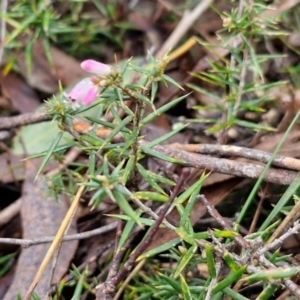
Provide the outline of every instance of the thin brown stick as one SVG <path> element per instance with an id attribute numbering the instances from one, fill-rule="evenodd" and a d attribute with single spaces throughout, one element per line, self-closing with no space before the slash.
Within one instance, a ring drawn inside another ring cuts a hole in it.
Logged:
<path id="1" fill-rule="evenodd" d="M 254 149 L 223 145 L 205 144 L 201 144 L 197 145 L 191 144 L 186 145 L 182 144 L 176 143 L 162 146 L 158 145 L 153 147 L 152 149 L 158 152 L 180 160 L 182 165 L 202 169 L 206 169 L 210 171 L 242 177 L 257 179 L 263 171 L 264 167 L 257 164 L 247 163 L 197 154 L 194 153 L 202 153 L 229 156 L 242 157 L 266 163 L 270 160 L 272 154 L 270 153 Z M 297 173 L 292 171 L 274 169 L 270 168 L 267 173 L 264 179 L 265 181 L 283 185 L 289 185 L 297 175 Z M 300 170 L 300 160 L 294 158 L 282 156 L 276 156 L 274 160 L 274 165 L 295 170 Z M 144 140 L 139 141 L 139 146 L 146 146 L 148 142 Z"/>
<path id="2" fill-rule="evenodd" d="M 7 207 L 3 209 L 0 213 L 0 226 L 2 226 L 6 224 L 7 223 L 20 212 L 21 206 L 21 198 L 11 204 Z"/>
<path id="3" fill-rule="evenodd" d="M 175 143 L 167 146 L 169 147 L 202 154 L 208 154 L 212 155 L 225 156 L 240 157 L 249 159 L 257 161 L 264 163 L 268 163 L 272 156 L 272 153 L 267 152 L 255 149 L 235 146 L 229 145 L 205 144 L 184 144 Z M 272 165 L 292 170 L 300 171 L 300 160 L 295 158 L 278 155 L 273 159 Z"/>
<path id="4" fill-rule="evenodd" d="M 93 230 L 76 234 L 64 236 L 62 240 L 63 242 L 68 241 L 85 239 L 94 236 L 102 234 L 107 232 L 116 228 L 118 222 L 114 222 L 109 224 Z M 51 237 L 45 237 L 37 239 L 26 239 L 4 238 L 0 238 L 0 243 L 7 244 L 21 245 L 21 246 L 25 248 L 35 245 L 52 242 L 54 238 L 54 236 L 49 236 Z"/>
<path id="5" fill-rule="evenodd" d="M 260 200 L 256 208 L 256 210 L 249 229 L 248 234 L 254 233 L 256 231 L 256 227 L 259 217 L 260 216 L 263 203 L 264 203 L 266 191 L 268 187 L 268 185 L 267 184 L 264 188 L 263 193 L 262 191 L 263 195 L 260 196 Z"/>
<path id="6" fill-rule="evenodd" d="M 272 154 L 254 149 L 245 148 L 234 146 L 202 144 L 198 145 L 191 144 L 185 145 L 176 143 L 162 146 L 158 145 L 153 147 L 152 149 L 158 152 L 169 156 L 173 158 L 181 160 L 180 164 L 191 167 L 213 171 L 234 176 L 257 179 L 263 171 L 264 167 L 259 165 L 208 156 L 192 153 L 191 152 L 213 154 L 219 155 L 236 156 L 252 159 L 267 163 L 271 159 Z M 297 174 L 296 172 L 285 170 L 279 170 L 270 168 L 264 178 L 265 181 L 283 185 L 288 185 L 293 181 Z M 300 170 L 300 160 L 289 157 L 280 156 L 276 156 L 274 160 L 274 165 L 295 170 Z M 148 142 L 144 140 L 139 141 L 139 146 L 146 146 Z"/>
<path id="7" fill-rule="evenodd" d="M 199 194 L 198 199 L 201 203 L 207 210 L 210 215 L 221 225 L 223 229 L 225 229 L 229 231 L 235 231 L 231 226 L 219 213 L 208 201 L 204 195 L 200 195 Z M 244 249 L 250 248 L 248 242 L 240 235 L 238 235 L 233 238 L 238 242 Z"/>
<path id="8" fill-rule="evenodd" d="M 295 205 L 292 209 L 280 224 L 272 235 L 268 240 L 266 243 L 266 245 L 268 245 L 274 241 L 277 238 L 290 227 L 292 222 L 297 219 L 299 218 L 300 212 L 300 201 L 297 201 Z"/>
<path id="9" fill-rule="evenodd" d="M 220 173 L 241 177 L 257 179 L 264 170 L 264 166 L 236 161 L 197 154 L 177 149 L 172 148 L 165 146 L 157 145 L 151 149 L 157 152 L 179 160 L 179 164 L 199 169 L 203 169 Z M 289 185 L 294 179 L 297 175 L 297 172 L 285 170 L 279 170 L 270 168 L 267 172 L 264 178 L 265 182 L 270 182 L 282 185 Z M 148 144 L 144 141 L 140 141 L 141 146 Z"/>
<path id="10" fill-rule="evenodd" d="M 116 290 L 117 285 L 125 278 L 128 273 L 133 267 L 138 257 L 142 254 L 152 241 L 155 235 L 164 219 L 166 214 L 172 203 L 178 194 L 181 188 L 183 183 L 186 176 L 186 171 L 183 171 L 180 177 L 169 198 L 168 202 L 164 205 L 159 214 L 159 220 L 158 218 L 149 233 L 145 239 L 138 247 L 135 252 L 131 254 L 121 270 L 114 276 L 107 279 L 106 282 L 99 284 L 96 288 L 96 292 L 97 300 L 112 300 Z"/>
<path id="11" fill-rule="evenodd" d="M 176 198 L 181 188 L 185 178 L 187 174 L 186 173 L 188 172 L 183 171 L 168 201 L 161 210 L 159 214 L 159 219 L 157 219 L 151 230 L 146 238 L 133 254 L 129 257 L 128 261 L 125 264 L 123 268 L 118 274 L 114 281 L 115 287 L 122 279 L 123 281 L 124 276 L 132 267 L 136 260 L 144 251 L 150 244 L 163 221 L 167 212 L 175 198 Z"/>
<path id="12" fill-rule="evenodd" d="M 37 123 L 50 120 L 53 118 L 49 115 L 47 115 L 45 111 L 36 111 L 32 113 L 27 113 L 16 116 L 10 117 L 4 117 L 0 118 L 0 130 L 5 129 L 9 129 L 14 128 L 20 126 Z"/>
<path id="13" fill-rule="evenodd" d="M 275 299 L 278 300 L 283 300 L 288 299 L 289 294 L 290 296 L 290 291 L 289 290 L 285 290 L 280 296 Z"/>

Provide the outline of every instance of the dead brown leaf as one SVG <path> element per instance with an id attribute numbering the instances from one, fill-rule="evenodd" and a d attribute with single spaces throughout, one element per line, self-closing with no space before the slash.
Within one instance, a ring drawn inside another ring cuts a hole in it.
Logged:
<path id="1" fill-rule="evenodd" d="M 3 153 L 1 154 L 0 155 L 0 182 L 5 183 L 17 182 L 22 180 L 25 179 L 25 161 L 23 161 L 24 157 L 20 155 L 16 155 L 9 153 Z M 46 165 L 44 171 L 46 172 L 54 168 L 55 167 L 57 167 L 57 163 L 53 162 L 49 162 L 51 163 Z M 31 159 L 31 162 L 38 166 L 42 163 L 42 158 L 34 158 L 36 159 Z"/>
<path id="2" fill-rule="evenodd" d="M 10 100 L 14 108 L 20 112 L 25 113 L 34 111 L 40 104 L 38 96 L 34 90 L 30 87 L 22 77 L 13 72 L 8 73 L 10 74 L 4 75 L 1 71 L 0 76 L 0 83 L 2 90 L 3 94 Z"/>
<path id="3" fill-rule="evenodd" d="M 24 54 L 20 55 L 18 58 L 18 64 L 21 72 L 23 76 L 27 78 L 27 80 L 31 86 L 41 91 L 51 94 L 55 94 L 58 90 L 58 83 L 60 80 L 63 86 L 68 86 L 80 80 L 85 77 L 87 77 L 87 73 L 80 68 L 80 62 L 54 47 L 51 47 L 51 52 L 54 64 L 54 68 L 51 68 L 47 59 L 45 53 L 41 40 L 35 43 L 33 50 L 33 55 L 34 59 L 33 62 L 32 71 L 28 76 L 25 63 Z"/>
<path id="4" fill-rule="evenodd" d="M 37 170 L 31 163 L 26 163 L 26 179 L 23 185 L 22 205 L 21 212 L 23 232 L 23 238 L 30 239 L 48 236 L 54 236 L 68 209 L 68 201 L 64 198 L 60 196 L 60 203 L 55 202 L 54 198 L 49 196 L 48 192 L 47 183 L 44 179 L 40 178 L 34 181 Z M 31 283 L 49 247 L 49 244 L 42 244 L 29 247 L 26 249 L 22 249 L 17 265 L 13 282 L 5 295 L 4 300 L 16 299 L 17 293 L 24 295 Z M 35 293 L 42 299 L 47 296 L 51 283 L 57 283 L 67 271 L 77 248 L 78 241 L 63 243 L 55 267 L 53 278 L 51 281 L 52 274 L 53 260 L 47 267 L 41 280 L 35 289 Z M 72 234 L 77 233 L 76 225 L 73 221 L 67 233 Z"/>

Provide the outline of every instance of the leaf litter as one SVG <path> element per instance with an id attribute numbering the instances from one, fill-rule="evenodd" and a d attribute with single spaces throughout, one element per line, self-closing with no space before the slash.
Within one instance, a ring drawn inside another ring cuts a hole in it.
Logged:
<path id="1" fill-rule="evenodd" d="M 55 235 L 58 227 L 65 216 L 70 199 L 61 198 L 58 205 L 54 199 L 47 196 L 47 183 L 42 176 L 33 182 L 38 167 L 27 167 L 32 164 L 22 162 L 22 158 L 29 154 L 37 153 L 47 148 L 39 148 L 39 144 L 44 147 L 52 138 L 47 134 L 45 140 L 39 140 L 30 149 L 30 144 L 37 133 L 36 129 L 30 129 L 29 139 L 22 130 L 18 134 L 20 140 L 16 156 L 8 147 L 1 146 L 0 169 L 2 184 L 22 184 L 21 199 L 22 204 L 20 209 L 23 238 L 36 238 Z M 1 76 L 2 96 L 11 101 L 13 110 L 23 113 L 34 111 L 44 97 L 58 92 L 58 79 L 65 86 L 70 86 L 87 75 L 79 68 L 79 61 L 55 47 L 51 51 L 55 68 L 50 67 L 40 40 L 33 48 L 33 62 L 32 71 L 28 77 L 24 56 L 18 57 L 19 74 L 10 73 L 5 77 Z M 160 47 L 164 37 L 161 32 L 168 36 L 176 27 L 179 21 L 159 24 L 159 19 L 165 17 L 167 11 L 174 9 L 175 16 L 182 12 L 175 9 L 170 1 L 140 1 L 142 6 L 137 6 L 135 12 L 130 14 L 131 21 L 140 35 L 134 32 L 126 38 L 127 47 L 119 51 L 120 57 L 128 57 L 139 54 L 146 54 L 141 49 L 151 43 Z M 253 134 L 249 129 L 236 126 L 228 136 L 228 144 L 241 144 L 272 153 L 282 137 L 281 132 L 286 130 L 298 108 L 298 90 L 279 88 L 273 91 L 273 98 L 281 103 L 269 123 L 277 129 L 278 133 Z M 173 126 L 185 120 L 208 117 L 221 118 L 215 107 L 202 112 L 191 109 L 196 106 L 206 106 L 217 103 L 205 95 L 195 92 L 180 106 L 174 108 L 143 129 L 142 136 L 149 142 L 169 132 Z M 199 44 L 190 49 L 168 65 L 167 74 L 177 81 L 187 89 L 186 82 L 200 83 L 189 74 L 204 71 L 210 67 L 208 57 L 214 63 L 227 58 L 229 52 L 228 48 L 216 47 L 211 52 Z M 229 197 L 254 183 L 244 175 L 237 178 L 231 171 L 226 175 L 214 172 L 209 176 L 201 191 L 213 206 L 220 205 L 221 212 L 232 217 L 241 205 L 241 200 L 226 210 L 222 205 L 226 206 L 226 201 L 231 201 Z M 115 234 L 106 234 L 103 239 L 93 238 L 81 244 L 74 242 L 63 243 L 56 264 L 52 283 L 57 284 L 70 268 L 70 263 L 74 256 L 78 262 L 88 261 L 98 253 L 98 249 L 114 240 Z M 18 257 L 13 279 L 4 299 L 11 299 L 16 296 L 15 291 L 19 290 L 24 295 L 36 272 L 48 247 L 48 243 L 23 249 Z M 82 203 L 80 209 L 69 230 L 68 235 L 76 232 L 75 220 L 83 231 L 112 222 L 105 214 L 118 213 L 118 209 L 107 196 L 96 211 L 90 212 L 86 204 Z M 220 137 L 216 134 L 207 134 L 210 125 L 202 124 L 194 124 L 190 122 L 185 132 L 177 134 L 165 144 L 179 143 L 185 146 L 190 143 L 196 143 L 201 139 L 216 142 Z M 217 41 L 212 32 L 222 29 L 223 23 L 213 10 L 208 10 L 202 16 L 201 25 L 193 25 L 193 33 L 199 33 L 206 42 Z M 292 49 L 280 40 L 271 40 L 265 46 L 272 54 L 277 53 L 275 46 L 284 47 L 291 57 L 282 64 L 277 58 L 277 69 L 266 64 L 263 69 L 267 77 L 272 77 L 272 72 L 279 73 L 282 68 L 291 68 L 299 59 Z M 145 165 L 154 172 L 164 172 L 170 176 L 179 174 L 182 167 L 168 163 L 163 163 L 155 158 L 147 157 Z M 295 128 L 288 137 L 280 151 L 283 156 L 298 157 L 299 129 Z M 42 299 L 50 291 L 53 265 L 50 263 L 35 291 Z M 179 236 L 169 229 L 159 229 L 153 242 L 148 246 L 148 250 L 154 248 L 170 241 Z M 161 85 L 159 96 L 155 103 L 157 109 L 167 103 L 179 92 L 178 88 Z M 191 224 L 197 228 L 202 228 L 197 223 L 206 213 L 205 208 L 197 201 L 190 216 Z M 192 184 L 202 173 L 212 171 L 206 166 L 196 171 L 192 162 L 189 167 L 194 171 L 193 176 L 187 177 L 186 188 Z M 273 11 L 273 15 L 282 13 L 296 5 L 296 1 L 286 1 Z M 167 220 L 176 227 L 180 221 L 179 213 L 174 209 L 167 215 Z M 203 87 L 222 96 L 222 88 L 215 88 L 208 82 L 201 81 Z M 244 117 L 257 122 L 262 120 L 260 113 L 249 115 L 241 113 Z M 265 182 L 265 187 L 270 194 L 281 194 L 279 185 L 273 192 L 272 187 Z M 227 11 L 228 7 L 221 1 L 214 1 L 217 8 Z M 74 162 L 88 162 L 83 153 L 74 158 Z M 156 12 L 146 18 L 138 9 L 143 9 Z M 48 165 L 43 174 L 58 167 L 57 164 Z M 149 31 L 152 27 L 157 39 L 152 40 Z M 110 54 L 108 60 L 113 63 L 113 51 L 108 49 Z M 270 196 L 267 207 L 273 205 L 275 200 Z M 97 272 L 96 264 L 91 265 L 91 273 Z M 220 165 L 221 158 L 219 154 L 216 158 Z M 238 164 L 243 160 L 232 158 Z M 12 111 L 6 111 L 4 115 L 11 115 Z M 101 264 L 105 264 L 105 255 L 101 260 Z M 4 280 L 0 279 L 0 286 L 4 285 Z M 242 42 L 239 38 L 235 46 Z M 288 41 L 295 46 L 296 41 Z M 42 128 L 41 136 L 46 132 Z M 287 252 L 293 247 L 287 246 Z M 248 77 L 255 76 L 249 72 Z M 291 95 L 287 101 L 286 95 Z M 133 107 L 133 102 L 127 106 Z M 144 181 L 142 186 L 148 186 Z M 271 109 L 267 104 L 266 110 Z M 16 131 L 15 127 L 9 130 Z M 237 197 L 243 199 L 244 195 Z M 257 92 L 252 95 L 258 96 Z"/>

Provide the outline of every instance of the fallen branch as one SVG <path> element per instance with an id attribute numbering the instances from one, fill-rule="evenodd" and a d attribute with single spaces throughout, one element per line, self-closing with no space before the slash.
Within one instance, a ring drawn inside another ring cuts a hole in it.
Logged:
<path id="1" fill-rule="evenodd" d="M 264 166 L 251 163 L 248 163 L 198 154 L 196 153 L 202 153 L 220 155 L 244 157 L 259 161 L 265 163 L 269 161 L 272 155 L 271 153 L 249 148 L 245 148 L 233 146 L 220 145 L 200 144 L 196 145 L 188 144 L 187 145 L 175 143 L 176 144 L 162 145 L 158 145 L 151 148 L 156 152 L 164 154 L 171 157 L 182 161 L 182 165 L 235 176 L 249 178 L 257 179 L 263 171 Z M 267 173 L 264 179 L 265 181 L 283 185 L 289 185 L 297 175 L 297 172 L 270 168 Z M 294 158 L 282 156 L 275 156 L 273 165 L 300 171 L 300 161 Z M 83 121 L 85 128 L 84 134 L 88 134 L 93 128 L 88 122 Z M 139 140 L 139 146 L 147 146 L 148 141 L 144 140 Z M 100 134 L 100 130 L 96 130 L 95 134 L 102 137 Z M 73 127 L 73 130 L 77 131 L 77 127 Z"/>
<path id="2" fill-rule="evenodd" d="M 151 149 L 159 153 L 164 154 L 170 157 L 180 160 L 182 165 L 195 168 L 200 169 L 241 177 L 257 179 L 264 170 L 264 166 L 225 159 L 221 158 L 217 158 L 209 156 L 193 153 L 178 149 L 165 146 L 157 145 Z M 265 181 L 283 185 L 289 185 L 297 175 L 297 172 L 285 170 L 270 168 L 267 172 L 264 178 Z M 148 143 L 145 141 L 140 141 L 140 145 L 145 145 Z"/>
<path id="3" fill-rule="evenodd" d="M 5 129 L 9 129 L 14 128 L 20 126 L 37 123 L 50 120 L 53 118 L 51 116 L 46 114 L 46 112 L 38 111 L 36 111 L 32 113 L 27 113 L 16 116 L 10 117 L 4 117 L 0 118 L 0 130 Z"/>
<path id="4" fill-rule="evenodd" d="M 174 143 L 167 146 L 169 147 L 196 153 L 223 156 L 229 156 L 246 158 L 264 163 L 268 163 L 273 154 L 255 149 L 235 146 L 229 145 L 205 144 L 184 144 Z M 300 171 L 300 160 L 290 157 L 283 156 L 277 155 L 272 162 L 272 165 L 292 170 Z"/>
<path id="5" fill-rule="evenodd" d="M 78 240 L 86 239 L 91 237 L 105 233 L 116 228 L 117 224 L 117 221 L 112 223 L 93 230 L 76 234 L 64 236 L 62 240 L 63 242 L 67 241 Z M 44 237 L 37 239 L 26 239 L 4 238 L 0 238 L 0 243 L 7 244 L 21 245 L 22 247 L 27 248 L 33 245 L 35 245 L 52 242 L 54 240 L 54 236 L 50 236 L 52 237 Z"/>

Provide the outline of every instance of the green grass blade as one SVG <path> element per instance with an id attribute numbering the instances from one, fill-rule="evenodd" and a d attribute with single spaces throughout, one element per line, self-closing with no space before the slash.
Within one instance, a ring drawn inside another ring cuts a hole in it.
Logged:
<path id="1" fill-rule="evenodd" d="M 148 147 L 146 146 L 148 145 L 145 145 L 141 147 L 141 148 L 144 153 L 157 158 L 165 161 L 173 163 L 184 164 L 185 162 L 181 160 L 170 157 L 164 154 L 158 152 Z"/>
<path id="2" fill-rule="evenodd" d="M 152 147 L 163 142 L 164 142 L 173 136 L 177 133 L 184 129 L 187 125 L 188 124 L 184 124 L 180 125 L 175 129 L 164 135 L 148 143 L 147 142 L 147 146 L 151 148 Z"/>
<path id="3" fill-rule="evenodd" d="M 168 82 L 182 90 L 184 90 L 176 81 L 167 75 L 165 74 L 163 74 L 162 77 L 166 82 Z"/>
<path id="4" fill-rule="evenodd" d="M 176 228 L 175 231 L 182 239 L 183 240 L 188 243 L 192 245 L 192 246 L 196 246 L 196 242 L 193 236 L 191 235 L 182 228 L 180 227 L 178 228 Z"/>
<path id="5" fill-rule="evenodd" d="M 147 116 L 141 121 L 140 125 L 141 127 L 149 123 L 159 116 L 164 113 L 171 108 L 187 97 L 189 94 L 182 96 L 170 102 L 156 110 Z"/>
<path id="6" fill-rule="evenodd" d="M 266 165 L 264 169 L 256 182 L 242 209 L 242 210 L 238 217 L 236 223 L 240 223 L 244 217 L 256 194 L 262 182 L 264 177 L 271 165 L 280 148 L 281 148 L 288 135 L 291 131 L 300 116 L 300 110 L 299 110 L 291 123 L 285 133 L 281 140 L 276 147 L 269 161 Z M 259 231 L 263 230 L 268 226 L 269 226 L 271 220 L 270 216 L 272 215 L 272 212 L 259 230 Z M 275 208 L 280 210 L 281 208 L 282 207 L 278 208 L 278 203 Z M 296 178 L 293 182 L 296 184 Z"/>
<path id="7" fill-rule="evenodd" d="M 140 191 L 133 194 L 134 197 L 140 199 L 140 200 L 144 200 L 148 201 L 148 200 L 165 203 L 168 201 L 169 197 L 164 194 L 160 194 L 155 192 L 147 191 Z"/>
<path id="8" fill-rule="evenodd" d="M 207 177 L 205 175 L 201 177 L 198 182 L 197 187 L 192 193 L 191 196 L 190 196 L 186 206 L 185 207 L 184 211 L 181 217 L 180 224 L 180 226 L 184 226 L 187 220 L 189 220 L 189 218 L 197 200 L 197 197 L 199 194 L 203 183 Z"/>
<path id="9" fill-rule="evenodd" d="M 122 220 L 127 221 L 131 220 L 131 218 L 130 217 L 126 215 L 114 214 L 105 214 L 108 216 Z M 141 217 L 138 219 L 140 223 L 146 226 L 152 226 L 155 222 L 156 221 L 145 218 L 141 218 Z M 163 225 L 160 227 L 164 228 Z"/>
<path id="10" fill-rule="evenodd" d="M 174 247 L 181 242 L 181 238 L 175 238 L 170 241 L 159 246 L 144 253 L 138 257 L 137 261 L 154 256 L 158 254 L 166 251 Z"/>
<path id="11" fill-rule="evenodd" d="M 169 277 L 164 275 L 164 274 L 159 273 L 160 277 L 161 277 L 176 291 L 181 294 L 182 292 L 182 291 L 181 287 L 179 283 L 173 279 Z"/>
<path id="12" fill-rule="evenodd" d="M 130 176 L 134 168 L 136 160 L 134 155 L 130 155 L 129 159 L 126 164 L 125 169 L 124 167 L 123 174 L 121 180 L 121 181 L 125 186 L 130 177 Z"/>
<path id="13" fill-rule="evenodd" d="M 180 280 L 182 291 L 182 293 L 184 300 L 193 300 L 191 293 L 189 289 L 189 287 L 184 277 L 184 275 L 183 277 L 181 273 L 180 276 Z"/>
<path id="14" fill-rule="evenodd" d="M 243 279 L 244 280 L 250 283 L 251 283 L 263 280 L 282 279 L 289 278 L 295 275 L 299 272 L 300 268 L 298 267 L 289 267 L 285 268 L 280 268 L 268 270 L 264 270 L 253 274 Z"/>
<path id="15" fill-rule="evenodd" d="M 152 188 L 163 194 L 167 194 L 164 191 L 157 183 L 154 179 L 153 176 L 154 173 L 149 171 L 144 168 L 143 168 L 141 164 L 137 164 L 137 167 L 139 172 L 142 176 L 149 184 Z"/>
<path id="16" fill-rule="evenodd" d="M 130 116 L 128 116 L 117 125 L 108 136 L 105 140 L 101 146 L 99 150 L 103 149 L 121 130 L 122 129 L 129 123 L 132 121 L 133 117 L 131 114 Z"/>
<path id="17" fill-rule="evenodd" d="M 282 209 L 296 192 L 297 190 L 300 186 L 300 174 L 299 172 L 293 181 L 284 193 L 271 212 L 263 223 L 258 230 L 258 231 L 262 231 L 268 227 L 272 221 L 276 216 Z"/>
<path id="18" fill-rule="evenodd" d="M 110 122 L 105 121 L 100 119 L 98 119 L 88 116 L 84 116 L 84 118 L 94 123 L 99 124 L 107 128 L 115 129 L 117 125 Z M 131 134 L 131 132 L 128 128 L 124 127 L 119 131 Z"/>
<path id="19" fill-rule="evenodd" d="M 191 246 L 188 250 L 182 257 L 180 261 L 177 266 L 173 276 L 175 280 L 181 273 L 182 273 L 184 269 L 188 264 L 194 256 L 195 253 L 198 248 L 198 246 Z"/>
<path id="20" fill-rule="evenodd" d="M 116 201 L 123 212 L 127 215 L 139 225 L 142 226 L 141 222 L 139 220 L 139 216 L 132 208 L 128 202 L 123 194 L 116 188 L 112 191 L 112 192 Z"/>
<path id="21" fill-rule="evenodd" d="M 57 135 L 55 139 L 52 142 L 49 149 L 46 154 L 39 168 L 36 176 L 35 179 L 36 180 L 38 176 L 46 165 L 54 151 L 60 141 L 63 134 L 63 133 L 61 130 Z"/>
<path id="22" fill-rule="evenodd" d="M 233 283 L 240 279 L 240 278 L 246 270 L 247 266 L 243 266 L 236 272 L 231 272 L 225 279 L 221 281 L 214 287 L 212 291 L 212 295 L 214 295 L 228 287 Z"/>
<path id="23" fill-rule="evenodd" d="M 174 203 L 177 204 L 181 204 L 185 202 L 192 194 L 193 193 L 202 186 L 204 179 L 206 179 L 208 175 L 202 175 L 201 178 L 192 185 L 185 191 L 179 196 L 175 199 Z"/>
<path id="24" fill-rule="evenodd" d="M 122 231 L 118 245 L 118 250 L 120 250 L 126 241 L 129 237 L 132 232 L 133 229 L 136 223 L 134 220 L 128 220 Z M 141 214 L 141 212 L 136 212 L 136 215 L 139 217 Z"/>
<path id="25" fill-rule="evenodd" d="M 76 285 L 76 287 L 73 295 L 71 299 L 72 300 L 80 299 L 82 293 L 83 287 L 83 280 L 84 280 L 83 276 L 80 276 L 80 277 Z"/>
<path id="26" fill-rule="evenodd" d="M 230 288 L 226 288 L 223 290 L 224 294 L 225 294 L 230 297 L 234 300 L 250 300 L 250 299 L 243 296 L 238 293 Z"/>
<path id="27" fill-rule="evenodd" d="M 211 246 L 207 243 L 205 245 L 205 249 L 207 264 L 210 277 L 215 278 L 216 278 L 217 275 L 215 265 L 215 260 L 213 254 L 213 250 Z"/>
<path id="28" fill-rule="evenodd" d="M 256 300 L 267 300 L 273 297 L 274 294 L 277 289 L 279 288 L 278 285 L 272 284 L 270 282 L 258 296 Z"/>

